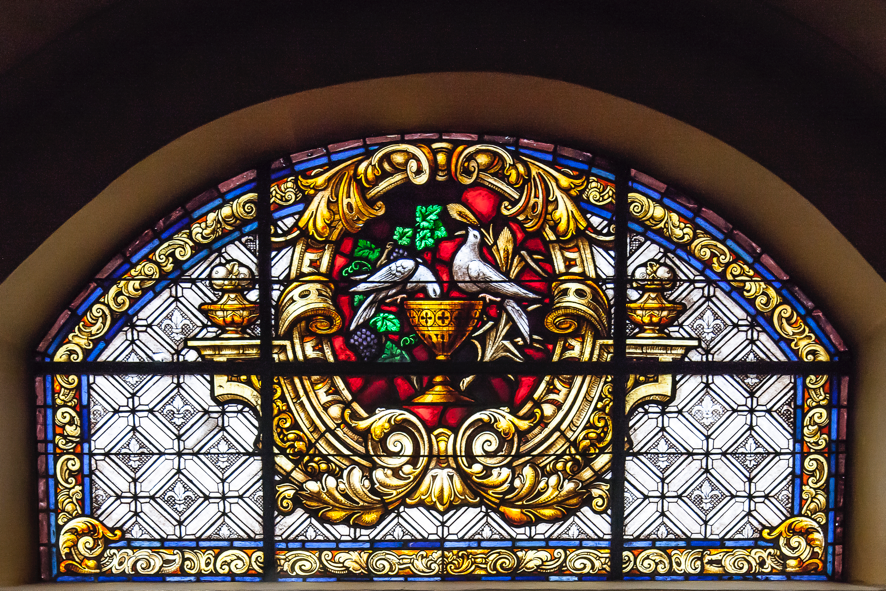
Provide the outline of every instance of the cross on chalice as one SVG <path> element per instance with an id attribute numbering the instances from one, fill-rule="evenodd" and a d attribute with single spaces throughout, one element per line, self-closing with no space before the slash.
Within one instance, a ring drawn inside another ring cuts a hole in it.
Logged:
<path id="1" fill-rule="evenodd" d="M 438 361 L 449 361 L 453 353 L 464 341 L 479 321 L 483 302 L 478 300 L 446 300 L 418 299 L 404 302 L 404 306 L 410 323 L 424 343 L 433 350 Z M 463 402 L 472 403 L 471 399 L 458 392 L 453 386 L 449 377 L 441 374 L 431 378 L 429 388 L 423 393 L 414 398 L 411 402 L 439 404 Z"/>

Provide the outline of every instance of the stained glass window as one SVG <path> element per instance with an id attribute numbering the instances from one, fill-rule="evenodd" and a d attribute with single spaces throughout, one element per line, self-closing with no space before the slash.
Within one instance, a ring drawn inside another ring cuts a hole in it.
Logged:
<path id="1" fill-rule="evenodd" d="M 298 153 L 235 177 L 175 210 L 104 267 L 60 317 L 39 348 L 37 384 L 40 536 L 43 578 L 61 581 L 381 580 L 834 579 L 841 575 L 848 353 L 837 333 L 786 273 L 751 240 L 716 214 L 649 176 L 596 155 L 539 142 L 462 134 L 420 134 L 351 141 Z"/>

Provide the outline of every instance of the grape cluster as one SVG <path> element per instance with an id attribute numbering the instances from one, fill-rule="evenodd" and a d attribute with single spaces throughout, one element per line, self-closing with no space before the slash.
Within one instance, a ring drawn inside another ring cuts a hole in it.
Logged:
<path id="1" fill-rule="evenodd" d="M 409 258 L 409 255 L 406 249 L 400 246 L 395 246 L 391 251 L 388 258 L 389 261 L 392 261 L 405 258 Z"/>
<path id="2" fill-rule="evenodd" d="M 348 344 L 351 349 L 357 352 L 364 362 L 375 359 L 381 352 L 381 341 L 378 335 L 374 332 L 366 328 L 361 328 L 352 333 L 348 339 Z"/>

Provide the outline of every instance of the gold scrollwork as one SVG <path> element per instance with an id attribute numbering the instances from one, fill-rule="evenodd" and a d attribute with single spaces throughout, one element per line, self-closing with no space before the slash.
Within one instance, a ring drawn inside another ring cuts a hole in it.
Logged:
<path id="1" fill-rule="evenodd" d="M 729 265 L 726 270 L 727 279 L 734 285 L 739 287 L 743 286 L 743 296 L 747 299 L 754 302 L 756 309 L 762 312 L 770 312 L 781 300 L 774 288 L 763 281 L 743 262 L 737 261 Z"/>
<path id="2" fill-rule="evenodd" d="M 532 160 L 526 160 L 529 170 L 529 181 L 524 186 L 520 200 L 513 206 L 502 202 L 501 211 L 503 215 L 515 218 L 529 233 L 542 229 L 548 239 L 568 239 L 587 227 L 587 220 L 570 197 L 576 197 L 588 181 L 584 176 L 576 177 L 568 176 Z"/>
<path id="3" fill-rule="evenodd" d="M 536 464 L 527 463 L 517 472 L 511 466 L 519 444 L 517 433 L 529 431 L 541 417 L 537 409 L 531 420 L 519 419 L 502 410 L 490 409 L 477 413 L 464 422 L 456 438 L 444 429 L 434 433 L 434 450 L 422 424 L 410 413 L 400 410 L 384 410 L 366 419 L 353 421 L 346 410 L 345 419 L 359 431 L 368 431 L 366 451 L 374 467 L 368 476 L 358 465 L 347 466 L 339 478 L 326 473 L 317 480 L 308 480 L 299 486 L 278 485 L 277 501 L 282 510 L 292 510 L 292 497 L 297 495 L 307 508 L 318 511 L 319 515 L 332 522 L 344 521 L 364 527 L 374 525 L 385 511 L 405 500 L 407 504 L 425 504 L 442 510 L 457 504 L 475 505 L 482 499 L 498 508 L 509 522 L 519 525 L 560 518 L 590 497 L 592 510 L 604 511 L 608 505 L 608 487 L 601 483 L 583 483 L 555 471 L 546 475 Z M 435 450 L 433 462 L 428 461 Z"/>
<path id="4" fill-rule="evenodd" d="M 316 240 L 336 240 L 343 231 L 356 232 L 369 219 L 384 214 L 384 203 L 379 203 L 373 206 L 368 203 L 355 181 L 356 168 L 361 158 L 354 158 L 331 170 L 312 177 L 299 177 L 299 186 L 308 197 L 315 196 L 306 207 L 298 223 L 299 227 L 305 230 Z"/>
<path id="5" fill-rule="evenodd" d="M 728 247 L 707 233 L 681 221 L 676 214 L 638 194 L 630 194 L 635 199 L 630 212 L 648 227 L 662 231 L 669 239 L 679 243 L 690 243 L 689 250 L 695 257 L 706 262 L 717 272 L 725 272 L 726 278 L 733 286 L 741 288 L 743 295 L 761 312 L 768 314 L 777 333 L 786 339 L 803 361 L 828 361 L 830 357 L 823 346 L 798 312 L 781 298 L 773 287 L 761 278 L 747 265 L 737 260 Z M 825 453 L 829 440 L 827 430 L 830 415 L 821 407 L 827 404 L 829 397 L 827 389 L 828 375 L 809 375 L 804 378 L 804 392 L 803 441 L 808 451 L 801 461 L 805 482 L 801 485 L 802 515 L 823 524 L 826 520 L 824 509 L 827 505 L 827 486 L 828 465 Z M 731 564 L 741 565 L 753 557 L 736 552 L 727 559 L 726 568 Z M 761 553 L 760 560 L 766 552 L 754 550 L 749 552 Z"/>
<path id="6" fill-rule="evenodd" d="M 110 548 L 103 555 L 100 572 L 117 575 L 206 575 L 217 574 L 228 575 L 261 574 L 263 553 L 259 550 L 234 549 L 218 550 L 183 549 Z"/>
<path id="7" fill-rule="evenodd" d="M 699 230 L 696 234 L 696 238 L 691 244 L 689 248 L 690 252 L 701 261 L 707 261 L 716 272 L 722 272 L 733 259 L 733 256 L 727 247 L 706 233 Z"/>
<path id="8" fill-rule="evenodd" d="M 75 518 L 83 514 L 83 490 L 78 478 L 81 470 L 81 459 L 76 455 L 67 454 L 59 457 L 56 463 L 57 485 L 57 497 L 59 513 L 57 517 L 59 524 L 63 525 Z"/>
<path id="9" fill-rule="evenodd" d="M 635 568 L 640 572 L 646 574 L 656 573 L 661 574 L 667 573 L 670 567 L 670 561 L 667 554 L 661 550 L 652 548 L 641 552 L 635 558 Z"/>
<path id="10" fill-rule="evenodd" d="M 160 551 L 148 549 L 112 548 L 107 551 L 102 561 L 102 572 L 113 574 L 146 575 L 169 574 L 176 573 L 182 562 L 182 554 L 174 551 Z"/>
<path id="11" fill-rule="evenodd" d="M 518 573 L 549 573 L 558 570 L 567 559 L 567 552 L 562 549 L 527 549 L 509 550 L 505 549 L 483 550 L 469 550 L 447 551 L 445 559 L 446 572 L 451 575 L 482 574 L 492 575 Z"/>
<path id="12" fill-rule="evenodd" d="M 277 564 L 279 570 L 293 576 L 309 576 L 315 574 L 320 568 L 320 562 L 318 556 L 312 552 L 300 550 L 292 550 L 284 552 L 277 553 Z"/>
<path id="13" fill-rule="evenodd" d="M 284 206 L 291 205 L 301 200 L 304 196 L 298 186 L 296 177 L 291 176 L 274 183 L 271 186 L 270 194 L 272 203 Z"/>
<path id="14" fill-rule="evenodd" d="M 517 159 L 505 149 L 491 145 L 457 146 L 451 157 L 452 175 L 455 180 L 464 185 L 468 185 L 478 181 L 498 191 L 514 200 L 519 199 L 520 193 L 514 188 L 520 186 L 529 177 L 529 169 L 521 159 Z"/>
<path id="15" fill-rule="evenodd" d="M 65 452 L 73 451 L 80 442 L 81 430 L 80 417 L 76 411 L 70 406 L 59 406 L 56 410 L 54 417 L 55 424 L 61 428 L 61 432 L 56 434 L 55 440 L 55 444 L 58 449 Z"/>
<path id="16" fill-rule="evenodd" d="M 638 193 L 629 193 L 628 198 L 629 211 L 632 216 L 652 229 L 659 230 L 675 242 L 683 244 L 693 239 L 693 229 L 692 225 L 680 219 L 679 215 L 648 198 Z"/>
<path id="17" fill-rule="evenodd" d="M 827 458 L 820 454 L 811 454 L 804 457 L 802 463 L 802 469 L 806 480 L 802 486 L 801 495 L 803 502 L 801 509 L 801 514 L 822 524 L 826 523 L 826 516 L 824 512 L 827 506 L 827 496 L 825 489 L 827 484 L 828 470 Z"/>
<path id="18" fill-rule="evenodd" d="M 568 240 L 587 227 L 587 221 L 574 202 L 588 183 L 586 176 L 566 174 L 531 159 L 519 158 L 496 146 L 484 145 L 456 148 L 452 158 L 453 177 L 462 184 L 469 184 L 478 181 L 498 190 L 511 197 L 515 203 L 502 202 L 501 214 L 515 218 L 529 233 L 541 230 L 546 238 L 552 240 Z"/>
<path id="19" fill-rule="evenodd" d="M 665 549 L 652 548 L 625 552 L 623 556 L 625 571 L 633 571 L 644 574 L 714 574 L 747 575 L 787 572 L 794 573 L 823 572 L 824 540 L 820 525 L 814 520 L 804 517 L 791 517 L 771 530 L 763 529 L 762 534 L 763 539 L 777 541 L 777 548 L 735 548 L 731 549 L 717 548 Z"/>
<path id="20" fill-rule="evenodd" d="M 320 516 L 335 524 L 347 519 L 350 524 L 366 527 L 374 525 L 384 513 L 385 505 L 381 499 L 372 494 L 369 480 L 358 466 L 353 465 L 346 467 L 340 479 L 328 474 L 324 475 L 318 480 L 306 481 L 297 492 L 305 507 L 316 510 Z"/>
<path id="21" fill-rule="evenodd" d="M 710 551 L 704 557 L 705 573 L 737 575 L 747 575 L 771 573 L 780 571 L 782 566 L 778 551 L 771 548 L 738 548 L 725 551 Z"/>
<path id="22" fill-rule="evenodd" d="M 552 289 L 554 300 L 550 310 L 544 320 L 545 328 L 556 334 L 572 334 L 578 331 L 586 331 L 586 325 L 582 320 L 589 322 L 596 330 L 597 334 L 604 336 L 608 334 L 608 317 L 609 303 L 604 293 L 594 282 L 580 276 L 571 276 L 567 275 L 552 284 Z"/>
<path id="23" fill-rule="evenodd" d="M 92 349 L 95 341 L 105 335 L 115 317 L 124 312 L 164 273 L 172 271 L 177 263 L 185 261 L 195 254 L 195 242 L 205 244 L 255 216 L 257 193 L 245 195 L 223 206 L 161 244 L 143 260 L 112 285 L 104 295 L 86 311 L 53 358 L 56 362 L 76 362 L 84 359 L 84 350 Z M 87 573 L 97 573 L 99 566 L 98 560 L 105 548 L 106 540 L 117 541 L 123 534 L 117 530 L 110 530 L 96 520 L 83 515 L 83 490 L 80 481 L 82 462 L 79 452 L 82 439 L 78 400 L 81 379 L 75 374 L 53 376 L 56 433 L 53 441 L 58 450 L 66 453 L 56 459 L 57 484 L 55 493 L 58 509 L 57 523 L 63 527 L 58 542 L 64 560 L 59 569 Z M 134 561 L 151 560 L 140 555 Z"/>
<path id="24" fill-rule="evenodd" d="M 332 302 L 334 287 L 331 281 L 320 275 L 309 275 L 300 278 L 289 285 L 280 298 L 280 311 L 279 334 L 286 334 L 294 324 L 307 320 L 307 329 L 314 334 L 321 335 L 332 334 L 342 327 L 342 319 Z"/>
<path id="25" fill-rule="evenodd" d="M 615 202 L 615 188 L 614 184 L 605 182 L 595 177 L 590 177 L 587 185 L 582 196 L 586 200 L 596 205 L 601 206 Z"/>
<path id="26" fill-rule="evenodd" d="M 194 223 L 190 229 L 190 238 L 199 244 L 207 244 L 213 241 L 224 233 L 237 228 L 244 222 L 255 218 L 257 211 L 257 203 L 258 195 L 254 193 L 248 193 L 234 200 L 207 214 L 204 221 Z"/>
<path id="27" fill-rule="evenodd" d="M 164 273 L 170 273 L 174 268 L 175 264 L 181 261 L 188 260 L 194 253 L 195 246 L 192 240 L 190 240 L 188 231 L 184 230 L 176 234 L 169 240 L 160 245 L 151 255 L 159 268 Z"/>
<path id="28" fill-rule="evenodd" d="M 827 409 L 820 407 L 816 407 L 809 410 L 803 417 L 803 436 L 805 442 L 811 450 L 820 451 L 826 449 L 829 437 L 822 431 L 829 424 L 829 419 Z"/>
<path id="29" fill-rule="evenodd" d="M 766 539 L 777 539 L 779 548 L 785 559 L 784 561 L 785 569 L 789 572 L 805 572 L 824 571 L 824 565 L 822 559 L 824 555 L 824 538 L 819 523 L 811 519 L 803 517 L 792 517 L 781 524 L 773 530 L 762 530 L 762 536 Z"/>
<path id="30" fill-rule="evenodd" d="M 426 146 L 415 146 L 407 144 L 395 144 L 378 150 L 370 158 L 360 157 L 353 158 L 330 170 L 313 176 L 301 176 L 298 180 L 298 186 L 310 200 L 297 224 L 317 241 L 337 240 L 343 232 L 356 233 L 366 221 L 383 214 L 386 209 L 381 201 L 372 206 L 370 202 L 373 197 L 407 180 L 417 185 L 423 184 L 430 178 L 432 154 Z"/>
<path id="31" fill-rule="evenodd" d="M 257 193 L 249 193 L 209 213 L 203 221 L 194 222 L 188 230 L 184 230 L 158 246 L 149 256 L 149 260 L 142 261 L 112 285 L 99 301 L 91 306 L 54 356 L 54 361 L 80 361 L 83 357 L 83 349 L 92 349 L 94 341 L 102 337 L 107 332 L 116 316 L 124 312 L 143 294 L 145 289 L 155 284 L 162 274 L 172 270 L 177 262 L 184 262 L 196 253 L 194 243 L 207 244 L 226 232 L 237 228 L 244 222 L 253 219 L 256 214 Z"/>
<path id="32" fill-rule="evenodd" d="M 518 447 L 517 432 L 528 431 L 540 417 L 540 411 L 536 410 L 535 418 L 530 421 L 519 420 L 502 410 L 491 409 L 477 413 L 464 422 L 459 432 L 456 447 L 457 463 L 469 484 L 481 495 L 496 505 L 509 522 L 516 525 L 525 525 L 541 520 L 561 519 L 570 510 L 579 506 L 589 494 L 599 496 L 600 490 L 593 488 L 584 489 L 579 481 L 573 480 L 559 473 L 544 476 L 539 467 L 531 463 L 526 463 L 518 473 L 510 466 Z"/>
<path id="33" fill-rule="evenodd" d="M 114 542 L 120 540 L 123 534 L 121 530 L 111 530 L 95 519 L 90 517 L 76 517 L 65 524 L 59 535 L 59 547 L 63 561 L 59 566 L 60 572 L 74 572 L 84 574 L 95 574 L 100 572 L 101 557 L 105 550 L 108 542 Z"/>
<path id="34" fill-rule="evenodd" d="M 279 570 L 291 576 L 311 576 L 319 573 L 385 576 L 406 575 L 433 576 L 445 573 L 451 575 L 551 573 L 561 571 L 577 574 L 595 574 L 609 572 L 609 550 L 548 548 L 516 549 L 495 548 L 460 550 L 288 550 L 277 552 L 276 561 Z M 95 558 L 86 558 L 87 569 L 64 565 L 68 572 L 138 576 L 162 575 L 261 574 L 263 569 L 263 552 L 257 549 L 201 549 L 105 548 L 104 542 Z"/>
<path id="35" fill-rule="evenodd" d="M 592 574 L 608 572 L 610 567 L 610 555 L 608 550 L 582 549 L 578 549 L 569 553 L 567 557 L 566 564 L 567 569 L 573 573 L 578 574 Z"/>
<path id="36" fill-rule="evenodd" d="M 828 361 L 829 357 L 823 346 L 819 342 L 808 326 L 791 306 L 784 304 L 775 308 L 772 315 L 773 323 L 778 333 L 790 339 L 792 348 L 798 351 L 800 358 L 806 361 Z"/>

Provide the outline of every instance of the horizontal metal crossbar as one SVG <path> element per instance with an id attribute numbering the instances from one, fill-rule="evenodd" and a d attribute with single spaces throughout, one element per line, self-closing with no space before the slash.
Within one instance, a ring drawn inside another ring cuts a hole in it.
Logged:
<path id="1" fill-rule="evenodd" d="M 500 360 L 492 362 L 426 361 L 386 363 L 372 362 L 300 362 L 286 361 L 266 363 L 256 360 L 224 362 L 199 361 L 195 362 L 58 362 L 36 361 L 36 370 L 42 374 L 123 375 L 203 375 L 226 374 L 258 375 L 264 372 L 275 375 L 287 376 L 310 375 L 364 376 L 435 375 L 442 373 L 456 375 L 627 375 L 631 374 L 734 375 L 846 375 L 851 371 L 849 360 L 803 362 L 799 361 L 713 361 L 659 361 L 647 359 L 622 359 L 610 361 L 533 361 L 519 362 Z"/>

